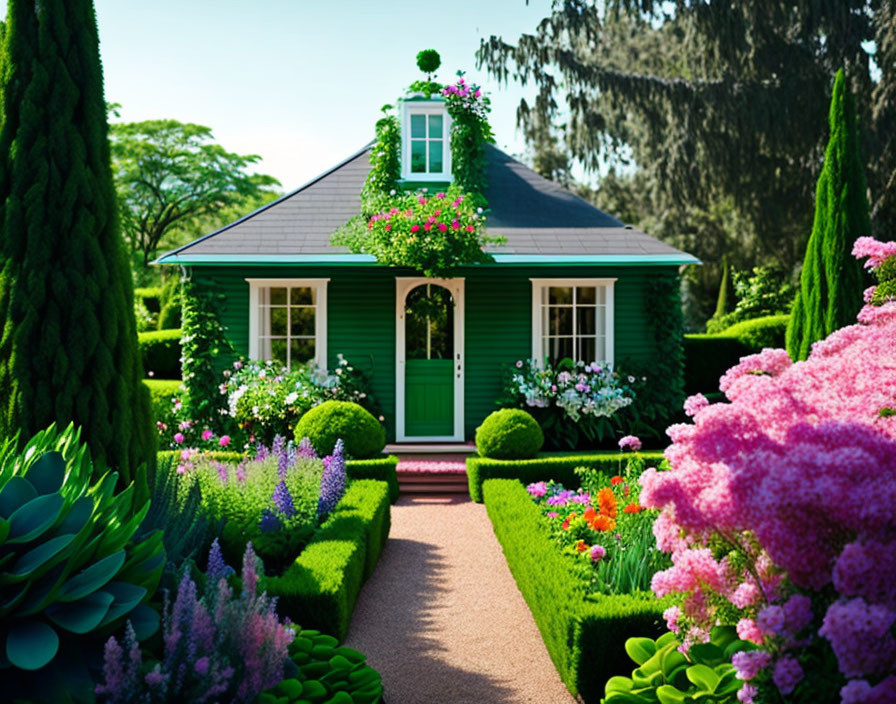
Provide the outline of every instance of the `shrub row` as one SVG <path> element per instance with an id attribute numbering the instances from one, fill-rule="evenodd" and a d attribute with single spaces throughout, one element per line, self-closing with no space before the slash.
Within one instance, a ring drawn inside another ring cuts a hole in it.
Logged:
<path id="1" fill-rule="evenodd" d="M 784 348 L 789 315 L 784 314 L 761 317 L 737 323 L 722 331 L 722 335 L 738 338 L 743 344 L 755 351 L 760 351 L 764 348 Z"/>
<path id="2" fill-rule="evenodd" d="M 179 379 L 181 375 L 181 329 L 138 332 L 138 343 L 145 373 L 152 372 L 157 379 Z"/>
<path id="3" fill-rule="evenodd" d="M 166 418 L 171 410 L 172 403 L 171 398 L 180 396 L 181 380 L 154 379 L 144 379 L 143 383 L 149 389 L 152 408 L 152 417 L 155 422 Z"/>
<path id="4" fill-rule="evenodd" d="M 670 604 L 647 593 L 615 596 L 597 595 L 585 598 L 582 589 L 581 575 L 575 571 L 573 562 L 559 552 L 551 537 L 540 511 L 518 480 L 490 479 L 484 483 L 485 506 L 509 567 L 541 633 L 547 650 L 569 691 L 587 703 L 599 701 L 609 677 L 630 673 L 631 666 L 625 650 L 625 640 L 638 636 L 657 636 L 665 630 L 661 613 Z"/>
<path id="5" fill-rule="evenodd" d="M 395 503 L 399 495 L 399 486 L 397 476 L 398 457 L 391 455 L 381 458 L 361 460 L 346 460 L 346 473 L 350 479 L 370 479 L 387 482 L 389 488 L 390 503 Z"/>
<path id="6" fill-rule="evenodd" d="M 134 295 L 135 299 L 140 299 L 145 307 L 152 313 L 159 313 L 161 309 L 161 299 L 163 296 L 163 287 L 139 287 L 134 289 Z"/>
<path id="7" fill-rule="evenodd" d="M 226 463 L 237 463 L 245 459 L 245 453 L 234 451 L 207 451 L 203 454 L 211 460 Z M 176 467 L 180 459 L 180 451 L 174 450 L 164 450 L 157 453 L 159 465 L 161 466 L 163 462 L 173 462 Z"/>
<path id="8" fill-rule="evenodd" d="M 345 638 L 356 600 L 362 585 L 373 571 L 388 537 L 390 522 L 389 488 L 386 483 L 372 480 L 358 480 L 350 484 L 344 497 L 311 541 L 282 576 L 265 578 L 263 587 L 270 595 L 279 597 L 280 613 L 306 628 L 316 629 L 335 636 L 341 641 Z"/>
<path id="9" fill-rule="evenodd" d="M 482 485 L 486 480 L 496 478 L 517 479 L 526 484 L 534 482 L 552 480 L 563 483 L 566 488 L 576 488 L 581 484 L 573 469 L 579 467 L 587 467 L 611 473 L 621 473 L 628 456 L 620 452 L 606 452 L 574 455 L 560 455 L 543 457 L 527 460 L 498 460 L 474 455 L 466 459 L 469 493 L 472 500 L 481 503 L 483 499 Z M 645 452 L 640 454 L 649 462 L 660 462 L 663 456 L 661 452 Z"/>

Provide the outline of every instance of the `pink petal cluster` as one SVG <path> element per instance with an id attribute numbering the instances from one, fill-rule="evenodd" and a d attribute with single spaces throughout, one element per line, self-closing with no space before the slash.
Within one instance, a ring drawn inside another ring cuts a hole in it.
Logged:
<path id="1" fill-rule="evenodd" d="M 864 265 L 866 269 L 877 269 L 887 258 L 896 256 L 896 241 L 886 242 L 881 242 L 871 237 L 858 237 L 853 246 L 852 255 L 858 258 L 869 257 Z"/>

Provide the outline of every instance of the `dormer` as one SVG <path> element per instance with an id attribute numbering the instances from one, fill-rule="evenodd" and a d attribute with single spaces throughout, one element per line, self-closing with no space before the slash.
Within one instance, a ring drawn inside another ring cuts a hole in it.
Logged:
<path id="1" fill-rule="evenodd" d="M 448 182 L 452 180 L 451 169 L 450 128 L 451 122 L 444 99 L 437 97 L 425 97 L 420 95 L 404 99 L 401 104 L 401 131 L 402 179 L 411 182 Z"/>

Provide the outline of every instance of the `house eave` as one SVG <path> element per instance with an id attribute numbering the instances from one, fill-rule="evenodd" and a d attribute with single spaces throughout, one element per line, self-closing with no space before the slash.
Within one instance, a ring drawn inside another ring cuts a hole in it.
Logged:
<path id="1" fill-rule="evenodd" d="M 274 254 L 270 255 L 222 254 L 194 255 L 172 253 L 157 259 L 156 264 L 177 264 L 187 266 L 235 266 L 258 265 L 283 266 L 379 266 L 374 257 L 363 254 L 300 254 L 288 255 Z M 628 267 L 637 266 L 662 266 L 701 265 L 700 259 L 684 253 L 639 255 L 631 254 L 570 255 L 524 254 L 502 254 L 494 253 L 494 263 L 481 264 L 477 266 L 506 266 L 607 265 Z"/>

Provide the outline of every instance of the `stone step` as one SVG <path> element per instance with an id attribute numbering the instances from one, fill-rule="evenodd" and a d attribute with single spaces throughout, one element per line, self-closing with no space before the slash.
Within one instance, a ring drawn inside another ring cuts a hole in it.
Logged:
<path id="1" fill-rule="evenodd" d="M 451 471 L 403 471 L 397 471 L 400 491 L 404 493 L 466 493 L 468 489 L 467 477 L 465 472 Z"/>
<path id="2" fill-rule="evenodd" d="M 465 494 L 468 490 L 468 486 L 465 481 L 463 484 L 451 483 L 411 484 L 400 484 L 400 493 L 406 494 L 410 493 L 419 494 L 441 494 L 448 493 Z"/>

